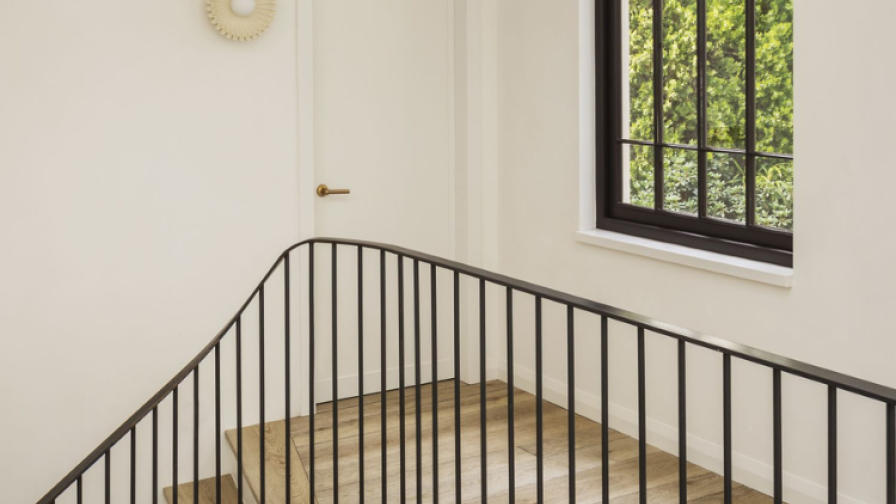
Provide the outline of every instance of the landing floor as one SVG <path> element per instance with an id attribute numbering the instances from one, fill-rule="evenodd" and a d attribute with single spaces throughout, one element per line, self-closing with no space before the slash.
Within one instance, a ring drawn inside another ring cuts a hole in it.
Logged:
<path id="1" fill-rule="evenodd" d="M 382 481 L 386 479 L 387 503 L 401 502 L 399 392 L 387 393 L 386 412 L 386 472 L 382 472 L 382 402 L 379 394 L 365 396 L 363 402 L 363 490 L 365 503 L 382 503 Z M 486 387 L 488 503 L 508 503 L 509 473 L 508 454 L 507 385 L 501 382 L 489 382 Z M 555 503 L 568 502 L 568 416 L 566 410 L 548 402 L 543 402 L 545 502 Z M 515 441 L 512 449 L 515 456 L 516 503 L 536 502 L 536 399 L 531 395 L 518 389 L 515 393 Z M 339 503 L 360 502 L 361 485 L 359 401 L 354 398 L 337 402 Z M 462 502 L 481 502 L 480 441 L 480 386 L 462 384 L 460 405 Z M 438 485 L 439 503 L 455 502 L 455 422 L 454 381 L 450 380 L 438 383 Z M 578 415 L 576 422 L 577 503 L 596 503 L 601 501 L 601 425 Z M 610 429 L 610 494 L 612 503 L 637 503 L 639 483 L 638 441 Z M 319 405 L 315 420 L 315 449 L 314 453 L 316 497 L 320 504 L 333 503 L 333 404 Z M 647 451 L 648 499 L 651 503 L 678 503 L 678 458 L 649 446 Z M 433 502 L 433 406 L 431 384 L 421 386 L 421 462 L 420 469 L 422 502 Z M 417 502 L 417 446 L 415 388 L 405 389 L 405 487 L 407 502 Z M 690 502 L 719 503 L 723 501 L 723 477 L 689 463 L 688 492 Z M 293 438 L 303 465 L 310 473 L 309 417 L 299 417 L 292 420 Z M 744 504 L 766 504 L 772 498 L 735 483 L 733 501 Z"/>

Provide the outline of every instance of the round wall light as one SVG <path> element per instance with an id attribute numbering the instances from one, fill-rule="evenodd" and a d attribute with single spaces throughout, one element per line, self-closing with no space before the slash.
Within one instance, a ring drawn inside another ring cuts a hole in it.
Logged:
<path id="1" fill-rule="evenodd" d="M 223 35 L 232 40 L 244 41 L 253 40 L 263 33 L 270 25 L 274 18 L 276 11 L 275 0 L 206 0 L 210 20 L 217 30 Z"/>
<path id="2" fill-rule="evenodd" d="M 243 17 L 250 16 L 254 12 L 256 5 L 256 0 L 231 0 L 231 6 L 232 10 L 238 15 Z"/>

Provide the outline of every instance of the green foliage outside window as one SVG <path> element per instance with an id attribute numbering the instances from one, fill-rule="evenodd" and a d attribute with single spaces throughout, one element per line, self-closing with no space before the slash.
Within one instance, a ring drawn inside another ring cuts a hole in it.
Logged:
<path id="1" fill-rule="evenodd" d="M 746 146 L 745 50 L 746 44 L 744 0 L 707 0 L 707 133 L 709 146 L 743 150 Z M 756 0 L 756 149 L 761 152 L 793 154 L 793 13 L 792 0 Z M 663 21 L 664 81 L 663 98 L 664 132 L 665 142 L 696 145 L 697 141 L 697 0 L 665 0 Z M 629 139 L 654 141 L 653 120 L 653 13 L 651 0 L 629 0 L 629 90 L 630 96 Z M 793 165 L 791 160 L 759 157 L 756 162 L 756 224 L 788 230 L 793 229 Z M 745 155 L 712 153 L 707 156 L 707 214 L 712 217 L 743 222 L 746 214 Z M 698 205 L 697 157 L 696 152 L 666 148 L 664 164 L 665 209 L 696 214 Z M 635 205 L 654 207 L 654 150 L 650 147 L 632 146 L 630 150 L 630 202 Z"/>

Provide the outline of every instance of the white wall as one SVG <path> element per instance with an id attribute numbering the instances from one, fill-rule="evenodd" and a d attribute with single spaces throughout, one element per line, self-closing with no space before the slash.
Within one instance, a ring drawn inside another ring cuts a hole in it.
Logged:
<path id="1" fill-rule="evenodd" d="M 572 236 L 578 225 L 580 118 L 579 87 L 579 2 L 575 0 L 499 0 L 497 28 L 498 37 L 499 225 L 500 270 L 507 274 L 568 291 L 673 323 L 896 387 L 896 344 L 890 312 L 896 283 L 896 235 L 889 231 L 894 214 L 890 194 L 896 178 L 889 140 L 895 135 L 896 99 L 889 89 L 896 76 L 895 60 L 881 57 L 881 49 L 896 45 L 896 35 L 886 24 L 896 13 L 896 4 L 882 0 L 860 0 L 846 8 L 833 0 L 795 0 L 796 196 L 795 278 L 792 290 L 774 287 L 577 243 Z M 825 483 L 825 390 L 785 380 L 785 461 L 789 499 L 803 499 L 794 490 L 822 496 Z M 882 502 L 884 497 L 883 454 L 884 408 L 845 396 L 841 400 L 841 493 L 861 502 Z M 770 448 L 770 374 L 735 365 L 736 477 L 748 477 L 749 467 L 768 479 Z M 714 413 L 691 412 L 695 444 L 712 453 L 721 441 L 721 365 L 717 356 L 692 352 L 690 402 Z M 674 351 L 659 337 L 648 337 L 651 442 L 662 444 L 674 422 Z M 633 331 L 612 327 L 615 414 L 623 417 L 635 409 Z M 596 391 L 596 320 L 580 322 L 579 383 L 584 392 Z M 559 343 L 552 373 L 562 379 L 563 344 Z M 556 317 L 556 338 L 563 334 L 562 318 Z M 861 177 L 866 183 L 847 183 L 847 177 Z M 522 361 L 531 357 L 522 349 Z"/>
<path id="2" fill-rule="evenodd" d="M 280 249 L 298 238 L 295 11 L 292 2 L 280 2 L 278 18 L 268 33 L 249 45 L 224 41 L 207 23 L 202 3 L 155 2 L 151 7 L 103 1 L 84 4 L 53 2 L 53 9 L 23 4 L 9 5 L 0 23 L 0 229 L 3 239 L 0 255 L 0 447 L 0 481 L 6 502 L 33 502 L 187 362 L 233 312 Z M 830 0 L 796 0 L 797 214 L 795 286 L 787 290 L 577 243 L 580 144 L 579 0 L 455 0 L 455 79 L 456 255 L 464 260 L 681 325 L 896 387 L 891 358 L 896 347 L 886 315 L 896 274 L 889 262 L 896 252 L 896 239 L 885 231 L 889 218 L 888 189 L 896 180 L 887 151 L 896 101 L 886 88 L 896 75 L 894 63 L 878 55 L 896 41 L 885 22 L 896 14 L 896 7 L 882 0 L 861 0 L 849 11 Z M 817 495 L 824 488 L 824 389 L 785 382 L 785 424 L 788 501 Z M 842 400 L 841 490 L 855 502 L 883 501 L 883 410 L 846 397 Z M 770 477 L 770 376 L 760 370 L 735 366 L 735 479 Z M 718 357 L 695 349 L 691 354 L 692 454 L 708 465 L 717 463 L 721 435 Z M 674 370 L 668 341 L 648 335 L 650 443 L 666 446 L 674 431 Z M 612 325 L 613 427 L 630 428 L 634 394 L 633 330 Z M 597 383 L 597 319 L 578 317 L 580 410 L 592 415 Z M 564 313 L 546 306 L 548 390 L 562 400 Z M 517 308 L 517 378 L 522 385 L 532 364 L 530 300 L 520 297 Z M 874 179 L 873 185 L 843 184 L 842 177 L 855 172 Z M 496 369 L 503 359 L 499 335 L 488 347 Z M 491 323 L 500 322 L 501 292 L 489 292 L 496 311 Z"/>
<path id="3" fill-rule="evenodd" d="M 226 41 L 208 22 L 203 1 L 100 2 L 6 2 L 0 24 L 0 363 L 0 485 L 3 502 L 33 502 L 180 369 L 222 327 L 281 250 L 298 239 L 296 115 L 296 20 L 293 1 L 278 2 L 278 16 L 269 31 L 256 41 L 243 44 Z"/>

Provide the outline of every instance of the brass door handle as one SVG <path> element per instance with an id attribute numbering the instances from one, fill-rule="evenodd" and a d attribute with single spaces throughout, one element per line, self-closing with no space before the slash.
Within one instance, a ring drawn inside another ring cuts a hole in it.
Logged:
<path id="1" fill-rule="evenodd" d="M 350 194 L 350 189 L 330 189 L 326 184 L 321 184 L 317 187 L 316 192 L 319 197 L 325 197 L 329 195 L 345 195 Z"/>

